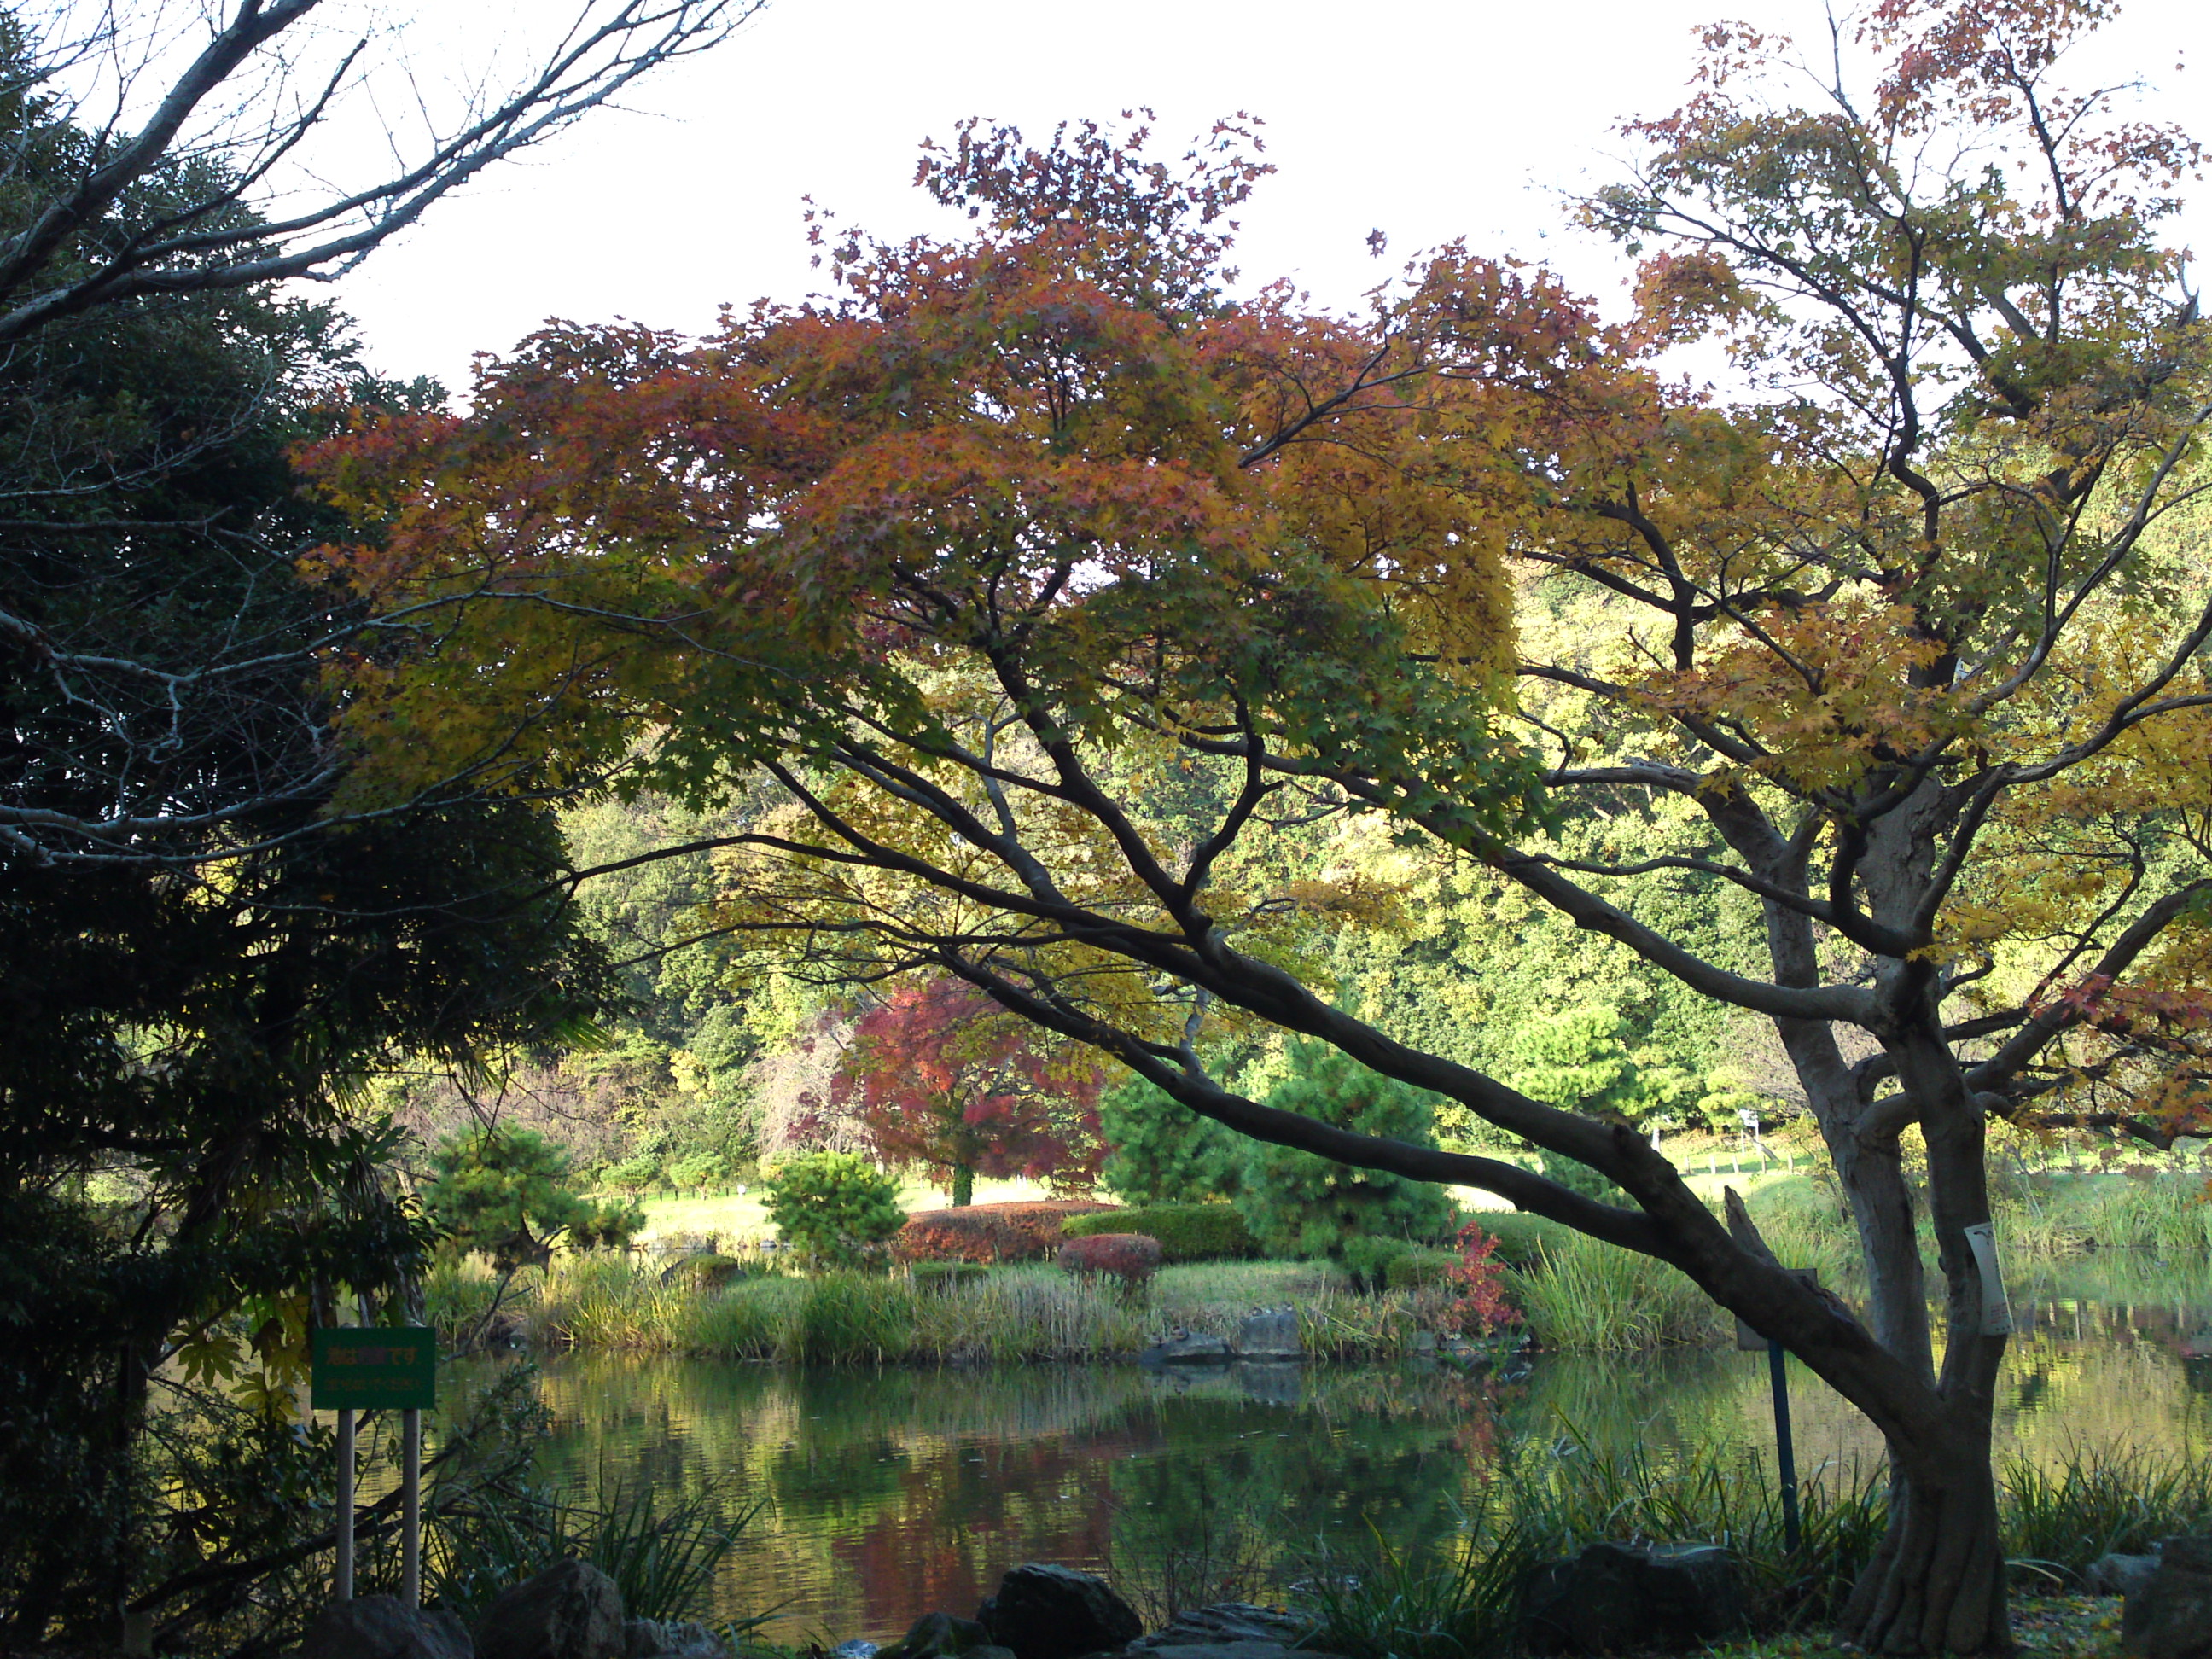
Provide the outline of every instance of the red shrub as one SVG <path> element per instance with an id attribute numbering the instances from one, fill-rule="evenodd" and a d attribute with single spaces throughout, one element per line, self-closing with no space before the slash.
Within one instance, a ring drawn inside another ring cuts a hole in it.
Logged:
<path id="1" fill-rule="evenodd" d="M 1115 1207 L 1095 1201 L 1066 1200 L 977 1205 L 913 1213 L 893 1243 L 894 1256 L 902 1261 L 958 1261 L 987 1263 L 1050 1260 L 1063 1240 L 1060 1228 L 1067 1218 Z"/>
<path id="2" fill-rule="evenodd" d="M 1072 1238 L 1060 1249 L 1058 1261 L 1062 1270 L 1074 1275 L 1107 1274 L 1121 1279 L 1126 1286 L 1133 1286 L 1150 1278 L 1161 1265 L 1162 1248 L 1158 1241 L 1146 1235 L 1131 1233 L 1109 1234 Z"/>

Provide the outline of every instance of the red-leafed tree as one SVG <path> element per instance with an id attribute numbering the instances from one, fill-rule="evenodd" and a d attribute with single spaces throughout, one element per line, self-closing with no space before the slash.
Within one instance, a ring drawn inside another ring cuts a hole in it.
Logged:
<path id="1" fill-rule="evenodd" d="M 1079 1045 L 1053 1038 L 957 980 L 938 978 L 899 986 L 859 1019 L 832 1085 L 832 1103 L 856 1114 L 872 1152 L 888 1164 L 923 1165 L 948 1187 L 954 1206 L 970 1204 L 976 1175 L 1047 1179 L 1059 1190 L 1087 1190 L 1095 1183 L 1103 1154 L 1096 1106 L 1103 1077 L 1095 1057 Z"/>

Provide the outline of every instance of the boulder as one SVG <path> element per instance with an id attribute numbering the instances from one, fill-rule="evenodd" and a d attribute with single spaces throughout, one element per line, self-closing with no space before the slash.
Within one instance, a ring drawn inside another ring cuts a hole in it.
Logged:
<path id="1" fill-rule="evenodd" d="M 477 1659 L 625 1659 L 624 1614 L 620 1594 L 611 1578 L 590 1564 L 570 1558 L 504 1592 L 492 1601 L 477 1620 L 474 1633 Z"/>
<path id="2" fill-rule="evenodd" d="M 2115 1553 L 2104 1554 L 2090 1565 L 2084 1575 L 2087 1589 L 2094 1595 L 2130 1596 L 2139 1594 L 2159 1568 L 2159 1553 Z"/>
<path id="3" fill-rule="evenodd" d="M 1139 1364 L 1153 1367 L 1183 1364 L 1224 1363 L 1233 1358 L 1228 1342 L 1222 1337 L 1209 1334 L 1194 1334 L 1179 1329 L 1162 1342 L 1140 1352 Z"/>
<path id="4" fill-rule="evenodd" d="M 977 1617 L 995 1644 L 1012 1650 L 1017 1659 L 1077 1659 L 1081 1656 L 1121 1649 L 1144 1633 L 1142 1623 L 1133 1609 L 1097 1575 L 1050 1564 L 1028 1563 L 1010 1569 L 1002 1577 L 997 1593 L 981 1604 Z"/>
<path id="5" fill-rule="evenodd" d="M 1738 1633 L 1743 1626 L 1742 1601 L 1733 1559 L 1728 1550 L 1710 1545 L 1644 1546 L 1600 1542 L 1587 1547 L 1576 1557 L 1540 1565 L 1529 1575 L 1522 1593 L 1522 1638 L 1528 1652 L 1535 1656 L 1608 1654 L 1643 1650 L 1686 1650 Z"/>
<path id="6" fill-rule="evenodd" d="M 624 1620 L 622 1627 L 623 1659 L 728 1659 L 729 1645 L 705 1626 L 691 1621 L 632 1619 Z"/>
<path id="7" fill-rule="evenodd" d="M 1227 1644 L 1257 1640 L 1291 1647 L 1316 1628 L 1312 1620 L 1282 1610 L 1231 1601 L 1178 1611 L 1162 1631 L 1144 1636 L 1131 1645 L 1138 1649 Z"/>
<path id="8" fill-rule="evenodd" d="M 1237 1356 L 1247 1359 L 1296 1360 L 1304 1357 L 1296 1314 L 1288 1308 L 1258 1311 L 1243 1320 L 1233 1346 Z"/>
<path id="9" fill-rule="evenodd" d="M 981 1651 L 991 1644 L 993 1638 L 982 1624 L 937 1611 L 921 1615 L 898 1643 L 876 1651 L 876 1659 L 953 1659 L 954 1656 L 966 1656 Z"/>
<path id="10" fill-rule="evenodd" d="M 458 1618 L 445 1611 L 413 1608 L 390 1595 L 374 1595 L 329 1604 L 308 1629 L 298 1650 L 300 1659 L 471 1659 L 473 1650 L 469 1632 Z"/>
<path id="11" fill-rule="evenodd" d="M 828 1650 L 828 1659 L 874 1659 L 880 1650 L 878 1644 L 862 1638 L 853 1638 L 836 1644 Z"/>
<path id="12" fill-rule="evenodd" d="M 2212 1659 L 2212 1534 L 2168 1540 L 2160 1552 L 2158 1566 L 2138 1592 L 2129 1595 L 2123 1614 L 2122 1650 L 2134 1659 Z"/>

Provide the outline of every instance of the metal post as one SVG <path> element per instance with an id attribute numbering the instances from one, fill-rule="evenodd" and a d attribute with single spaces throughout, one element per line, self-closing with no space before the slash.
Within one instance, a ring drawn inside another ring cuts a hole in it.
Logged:
<path id="1" fill-rule="evenodd" d="M 421 1601 L 421 1507 L 420 1499 L 421 1410 L 409 1407 L 403 1411 L 403 1525 L 402 1598 L 407 1607 L 419 1607 Z"/>
<path id="2" fill-rule="evenodd" d="M 1781 1342 L 1769 1343 L 1770 1370 L 1776 1427 L 1778 1469 L 1787 1548 L 1793 1555 L 1800 1550 L 1801 1538 L 1797 1486 L 1786 1381 L 1785 1351 Z"/>
<path id="3" fill-rule="evenodd" d="M 355 1575 L 355 1413 L 351 1408 L 340 1408 L 337 1413 L 337 1486 L 336 1504 L 337 1550 L 334 1599 L 342 1601 L 353 1600 Z"/>

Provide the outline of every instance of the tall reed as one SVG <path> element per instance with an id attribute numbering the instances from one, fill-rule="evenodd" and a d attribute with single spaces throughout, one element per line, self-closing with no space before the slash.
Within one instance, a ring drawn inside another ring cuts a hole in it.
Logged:
<path id="1" fill-rule="evenodd" d="M 1719 1339 L 1720 1325 L 1716 1306 L 1691 1280 L 1668 1263 L 1583 1237 L 1571 1237 L 1542 1246 L 1534 1271 L 1516 1272 L 1509 1295 L 1519 1306 L 1534 1335 L 1546 1347 L 1601 1351 L 1637 1350 L 1679 1344 L 1709 1344 Z"/>

